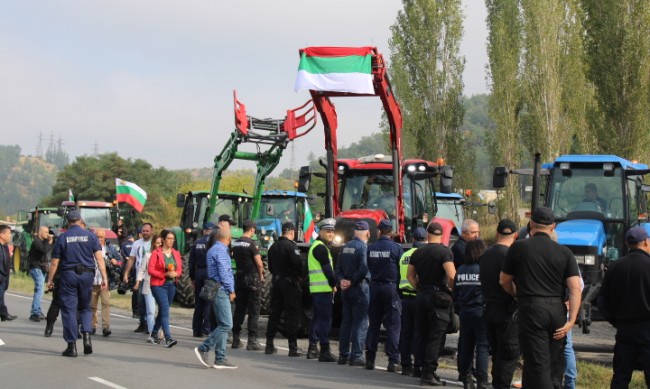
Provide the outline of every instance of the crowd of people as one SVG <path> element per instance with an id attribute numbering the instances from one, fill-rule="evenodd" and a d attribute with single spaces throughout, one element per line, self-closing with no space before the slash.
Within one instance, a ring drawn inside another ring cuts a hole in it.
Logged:
<path id="1" fill-rule="evenodd" d="M 510 388 L 518 363 L 523 356 L 523 388 L 574 388 L 577 374 L 570 336 L 580 308 L 582 278 L 572 251 L 556 242 L 554 214 L 550 209 L 542 207 L 533 210 L 528 227 L 520 232 L 514 222 L 505 218 L 497 224 L 495 244 L 488 248 L 481 239 L 478 222 L 465 219 L 458 239 L 451 248 L 443 244 L 443 228 L 437 221 L 415 230 L 412 248 L 405 250 L 393 240 L 393 222 L 383 219 L 377 226 L 377 238 L 370 244 L 370 225 L 362 220 L 355 224 L 354 238 L 341 248 L 335 265 L 331 246 L 337 221 L 329 217 L 318 222 L 318 237 L 310 246 L 305 265 L 295 242 L 296 226 L 289 221 L 282 224 L 282 235 L 268 250 L 268 269 L 273 279 L 265 348 L 259 342 L 260 299 L 266 274 L 260 253 L 253 239 L 256 223 L 245 221 L 242 238 L 231 241 L 231 217 L 221 216 L 217 224 L 204 223 L 202 237 L 192 246 L 187 270 L 195 287 L 196 303 L 192 323 L 193 337 L 205 339 L 193 349 L 201 364 L 218 369 L 237 368 L 225 356 L 228 341 L 234 349 L 242 347 L 241 333 L 247 316 L 247 350 L 276 354 L 275 339 L 280 328 L 287 337 L 290 358 L 302 356 L 320 361 L 376 369 L 380 327 L 385 327 L 385 353 L 388 358 L 387 371 L 420 378 L 421 385 L 443 385 L 436 371 L 447 333 L 459 331 L 457 362 L 458 378 L 466 388 Z M 29 255 L 30 272 L 35 284 L 30 320 L 46 320 L 45 337 L 50 337 L 60 309 L 67 347 L 61 355 L 77 357 L 76 339 L 83 339 L 83 354 L 92 354 L 91 336 L 99 329 L 98 306 L 101 300 L 102 336 L 111 336 L 108 269 L 120 268 L 124 284 L 133 279 L 133 312 L 140 320 L 135 332 L 148 333 L 148 342 L 172 347 L 177 344 L 170 331 L 169 316 L 177 280 L 184 271 L 180 254 L 174 247 L 174 234 L 168 229 L 154 235 L 151 223 L 142 224 L 137 241 L 129 236 L 118 249 L 108 244 L 103 229 L 87 230 L 78 210 L 67 213 L 68 228 L 54 243 L 46 228 L 39 230 Z M 633 227 L 625 234 L 629 252 L 609 267 L 600 293 L 599 307 L 605 318 L 617 327 L 612 388 L 627 387 L 634 369 L 642 368 L 650 379 L 650 304 L 645 297 L 650 295 L 650 239 L 644 227 Z M 0 227 L 0 317 L 3 321 L 17 318 L 9 314 L 3 298 L 8 282 L 7 228 Z M 297 342 L 303 296 L 308 291 L 312 304 L 308 350 L 302 351 Z M 339 335 L 338 357 L 329 345 L 335 293 L 340 292 L 342 320 Z M 47 316 L 41 312 L 40 302 L 45 286 L 55 294 Z M 214 292 L 206 300 L 198 297 L 212 287 Z M 489 358 L 493 368 L 488 372 Z"/>

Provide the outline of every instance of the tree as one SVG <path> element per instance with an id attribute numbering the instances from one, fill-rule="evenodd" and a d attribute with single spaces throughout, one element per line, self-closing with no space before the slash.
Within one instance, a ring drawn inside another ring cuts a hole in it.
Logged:
<path id="1" fill-rule="evenodd" d="M 585 43 L 586 59 L 588 66 L 587 76 L 595 85 L 597 104 L 603 115 L 591 117 L 598 131 L 598 144 L 602 152 L 617 154 L 625 157 L 643 160 L 650 157 L 650 153 L 646 146 L 650 140 L 648 103 L 650 102 L 650 45 L 650 3 L 646 0 L 623 0 L 615 1 L 581 0 L 581 4 L 584 10 Z"/>
<path id="2" fill-rule="evenodd" d="M 390 50 L 392 85 L 401 105 L 404 122 L 403 137 L 404 155 L 436 161 L 440 157 L 446 157 L 447 161 L 455 167 L 458 186 L 465 186 L 472 181 L 474 167 L 473 156 L 468 150 L 461 127 L 464 112 L 462 93 L 462 74 L 464 67 L 464 58 L 459 55 L 460 42 L 463 34 L 462 24 L 463 18 L 460 0 L 439 1 L 435 0 L 403 0 L 403 10 L 399 11 L 395 23 L 391 27 L 392 37 L 389 43 Z"/>

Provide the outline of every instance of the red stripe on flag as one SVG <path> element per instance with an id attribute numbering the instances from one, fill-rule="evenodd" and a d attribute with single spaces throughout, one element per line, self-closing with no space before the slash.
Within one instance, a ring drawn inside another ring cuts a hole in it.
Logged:
<path id="1" fill-rule="evenodd" d="M 358 55 L 359 56 L 365 56 L 372 53 L 373 48 L 375 47 L 368 46 L 364 47 L 308 47 L 300 50 L 301 55 L 303 53 L 308 56 L 323 57 L 337 57 Z"/>
<path id="2" fill-rule="evenodd" d="M 141 213 L 143 209 L 143 205 L 138 201 L 131 195 L 127 194 L 117 194 L 116 198 L 118 202 L 125 202 L 129 204 L 134 207 L 135 210 Z"/>
<path id="3" fill-rule="evenodd" d="M 303 236 L 306 243 L 312 243 L 310 242 L 314 239 L 313 238 L 312 236 L 315 230 L 315 226 L 313 220 L 312 220 L 307 228 L 304 232 Z"/>

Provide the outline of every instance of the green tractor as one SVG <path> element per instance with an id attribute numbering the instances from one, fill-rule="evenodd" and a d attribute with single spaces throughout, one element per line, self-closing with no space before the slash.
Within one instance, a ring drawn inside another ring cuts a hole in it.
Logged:
<path id="1" fill-rule="evenodd" d="M 14 244 L 13 258 L 12 265 L 15 272 L 22 271 L 29 272 L 28 256 L 33 240 L 41 226 L 46 226 L 52 235 L 57 235 L 63 226 L 63 218 L 57 214 L 57 208 L 37 207 L 27 212 L 27 221 L 21 232 L 17 234 Z"/>

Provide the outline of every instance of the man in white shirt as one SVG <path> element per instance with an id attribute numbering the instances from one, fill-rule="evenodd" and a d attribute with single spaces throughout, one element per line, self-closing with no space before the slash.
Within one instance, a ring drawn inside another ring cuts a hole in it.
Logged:
<path id="1" fill-rule="evenodd" d="M 151 252 L 151 240 L 153 228 L 152 223 L 143 223 L 141 233 L 141 238 L 134 242 L 130 253 L 124 274 L 124 282 L 127 283 L 131 268 L 132 268 L 135 263 L 136 274 L 139 272 L 142 261 L 147 253 Z M 140 318 L 140 322 L 139 325 L 134 332 L 139 333 L 147 333 L 148 331 L 146 319 L 146 308 L 144 298 L 142 294 L 138 293 L 138 310 Z M 133 293 L 137 293 L 134 289 Z"/>

